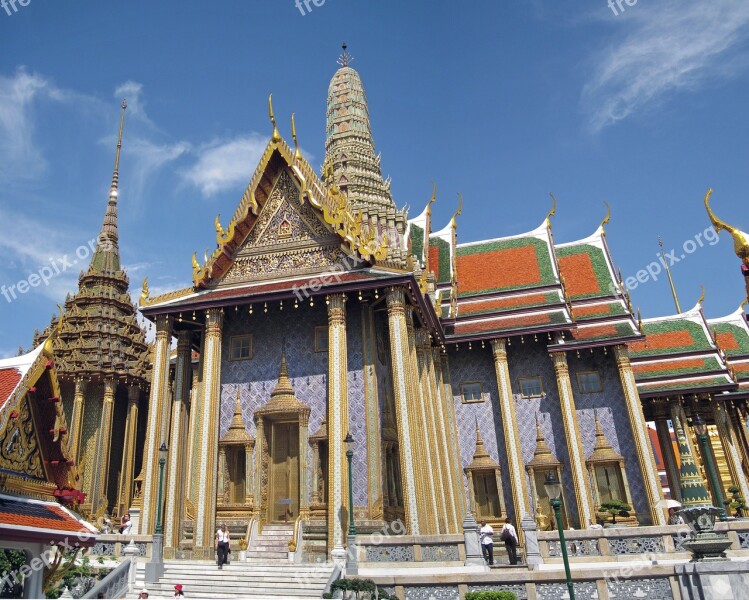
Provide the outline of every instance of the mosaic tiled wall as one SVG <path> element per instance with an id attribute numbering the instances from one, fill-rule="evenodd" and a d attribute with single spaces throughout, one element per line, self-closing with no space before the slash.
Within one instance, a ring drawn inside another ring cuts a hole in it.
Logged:
<path id="1" fill-rule="evenodd" d="M 99 385 L 90 383 L 87 387 L 84 408 L 80 456 L 79 464 L 83 462 L 83 488 L 87 493 L 91 488 L 92 465 L 94 465 L 96 459 L 95 455 L 96 449 L 97 434 L 100 426 L 102 408 L 103 390 L 103 385 Z"/>
<path id="2" fill-rule="evenodd" d="M 297 399 L 311 408 L 309 427 L 310 436 L 317 431 L 325 417 L 327 401 L 328 352 L 315 352 L 315 327 L 328 327 L 325 300 L 319 299 L 312 308 L 306 303 L 295 310 L 290 302 L 280 311 L 277 302 L 269 305 L 267 314 L 261 305 L 255 305 L 251 316 L 246 308 L 237 311 L 227 310 L 223 332 L 221 389 L 220 436 L 227 432 L 234 411 L 237 387 L 239 388 L 244 419 L 248 431 L 253 437 L 257 434 L 252 413 L 267 402 L 278 378 L 282 346 L 285 342 L 288 371 Z M 347 308 L 347 327 L 349 402 L 352 435 L 357 441 L 354 451 L 354 503 L 359 506 L 367 506 L 366 434 L 363 391 L 361 325 L 358 307 L 352 297 Z M 250 360 L 228 361 L 231 335 L 253 334 L 253 354 Z M 308 465 L 312 465 L 312 450 L 308 448 Z M 311 472 L 308 487 L 311 491 Z"/>
<path id="3" fill-rule="evenodd" d="M 466 467 L 472 460 L 476 446 L 476 428 L 478 423 L 487 451 L 492 459 L 500 465 L 505 506 L 512 519 L 516 515 L 512 504 L 508 462 L 506 456 L 504 434 L 499 405 L 496 378 L 491 347 L 487 343 L 482 350 L 480 343 L 473 346 L 472 350 L 468 350 L 466 344 L 461 344 L 461 348 L 456 351 L 453 347 L 449 349 L 449 360 L 450 378 L 455 407 L 462 466 Z M 476 403 L 462 403 L 461 383 L 481 382 L 484 400 Z M 468 496 L 467 479 L 464 474 L 464 483 L 467 502 Z"/>

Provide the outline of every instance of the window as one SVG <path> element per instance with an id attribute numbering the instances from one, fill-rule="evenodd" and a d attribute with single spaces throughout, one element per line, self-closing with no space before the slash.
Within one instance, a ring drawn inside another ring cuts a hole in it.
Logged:
<path id="1" fill-rule="evenodd" d="M 474 403 L 483 401 L 483 392 L 481 382 L 468 382 L 461 384 L 461 394 L 463 403 Z"/>
<path id="2" fill-rule="evenodd" d="M 522 397 L 527 398 L 539 397 L 543 396 L 543 391 L 541 379 L 540 377 L 533 377 L 529 378 L 519 378 L 519 384 Z"/>
<path id="3" fill-rule="evenodd" d="M 328 352 L 328 326 L 320 326 L 315 328 L 315 352 Z"/>
<path id="4" fill-rule="evenodd" d="M 577 373 L 578 386 L 581 393 L 593 393 L 602 391 L 602 384 L 600 376 L 597 371 L 589 371 L 585 372 L 581 372 Z"/>
<path id="5" fill-rule="evenodd" d="M 475 509 L 479 518 L 500 518 L 502 513 L 500 505 L 497 485 L 496 472 L 492 471 L 473 472 L 473 477 L 475 501 Z"/>
<path id="6" fill-rule="evenodd" d="M 252 359 L 252 335 L 244 335 L 232 336 L 230 339 L 230 354 L 229 359 L 232 361 Z"/>

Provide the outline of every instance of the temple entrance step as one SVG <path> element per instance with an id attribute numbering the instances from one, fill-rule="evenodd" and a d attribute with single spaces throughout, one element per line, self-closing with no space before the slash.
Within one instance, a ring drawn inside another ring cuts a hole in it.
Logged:
<path id="1" fill-rule="evenodd" d="M 260 564 L 259 563 L 271 561 L 288 561 L 288 546 L 293 536 L 294 530 L 293 524 L 287 524 L 268 524 L 264 525 L 261 532 L 253 542 L 252 546 L 247 552 L 247 562 Z"/>
<path id="2" fill-rule="evenodd" d="M 145 568 L 143 563 L 138 565 L 135 589 L 126 598 L 137 598 L 139 591 L 145 586 L 148 590 L 150 599 L 169 599 L 173 597 L 175 584 L 181 584 L 186 598 L 268 600 L 301 600 L 309 598 L 320 598 L 333 571 L 333 566 L 326 564 L 292 564 L 287 561 L 282 564 L 275 562 L 263 564 L 259 563 L 251 564 L 236 562 L 225 566 L 220 571 L 213 561 L 165 561 L 165 573 L 157 583 L 144 585 Z"/>

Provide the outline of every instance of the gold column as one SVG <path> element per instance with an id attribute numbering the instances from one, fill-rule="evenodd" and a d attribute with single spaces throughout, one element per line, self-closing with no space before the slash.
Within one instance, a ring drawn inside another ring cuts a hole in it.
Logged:
<path id="1" fill-rule="evenodd" d="M 578 512 L 578 526 L 582 528 L 586 527 L 590 519 L 595 518 L 595 510 L 593 506 L 589 479 L 585 466 L 585 457 L 581 443 L 581 439 L 567 361 L 565 352 L 556 352 L 551 354 L 556 376 L 565 433 L 566 441 Z"/>
<path id="2" fill-rule="evenodd" d="M 128 403 L 121 471 L 118 498 L 118 515 L 126 514 L 129 509 L 132 498 L 132 486 L 135 475 L 134 470 L 137 439 L 138 411 L 139 406 L 140 390 L 139 386 L 131 385 L 128 389 Z"/>
<path id="3" fill-rule="evenodd" d="M 255 463 L 255 472 L 254 505 L 253 516 L 260 519 L 261 524 L 265 523 L 267 518 L 267 498 L 263 498 L 263 488 L 262 484 L 263 472 L 263 456 L 265 443 L 264 424 L 264 420 L 262 416 L 256 416 L 256 423 Z"/>
<path id="4" fill-rule="evenodd" d="M 414 450 L 411 431 L 413 427 L 419 427 L 412 412 L 413 397 L 410 392 L 408 380 L 411 374 L 408 368 L 409 356 L 408 332 L 406 322 L 405 294 L 403 288 L 393 287 L 387 293 L 386 299 L 388 314 L 391 363 L 396 410 L 396 417 L 399 439 L 399 450 L 404 498 L 404 505 L 407 533 L 411 535 L 419 535 L 421 531 L 419 509 L 417 497 L 424 498 L 420 480 L 416 475 Z"/>
<path id="5" fill-rule="evenodd" d="M 647 499 L 647 503 L 650 510 L 653 526 L 667 525 L 665 511 L 656 507 L 657 503 L 663 499 L 663 493 L 647 428 L 629 357 L 629 351 L 627 345 L 616 345 L 613 350 L 623 390 L 637 455 Z"/>
<path id="6" fill-rule="evenodd" d="M 447 533 L 448 529 L 447 518 L 447 502 L 445 494 L 446 485 L 443 475 L 444 471 L 442 453 L 445 447 L 442 437 L 443 431 L 438 425 L 437 412 L 434 399 L 434 392 L 429 380 L 430 374 L 428 364 L 431 359 L 431 345 L 428 332 L 424 329 L 420 329 L 415 332 L 416 339 L 416 351 L 421 392 L 420 397 L 422 403 L 424 416 L 423 423 L 428 426 L 427 437 L 427 459 L 432 467 L 431 476 L 427 478 L 427 484 L 436 507 L 434 515 L 433 532 L 438 534 Z"/>
<path id="7" fill-rule="evenodd" d="M 299 510 L 299 515 L 304 521 L 309 520 L 310 512 L 309 507 L 308 468 L 309 436 L 309 413 L 300 413 L 299 422 L 299 491 L 300 495 Z"/>
<path id="8" fill-rule="evenodd" d="M 449 365 L 447 353 L 442 350 L 439 354 L 439 359 L 435 358 L 435 365 L 440 365 L 438 385 L 442 394 L 445 411 L 447 431 L 449 435 L 449 447 L 448 454 L 452 460 L 451 476 L 454 483 L 456 508 L 457 512 L 455 526 L 455 532 L 459 534 L 462 530 L 462 521 L 467 512 L 466 498 L 461 454 L 457 431 L 457 423 L 455 413 L 455 406 L 450 379 Z"/>
<path id="9" fill-rule="evenodd" d="M 316 505 L 320 504 L 321 500 L 318 487 L 319 485 L 319 475 L 318 471 L 320 467 L 320 456 L 319 441 L 312 441 L 312 467 L 311 471 L 312 475 L 312 504 Z"/>
<path id="10" fill-rule="evenodd" d="M 734 429 L 732 419 L 725 400 L 719 399 L 714 396 L 712 404 L 715 423 L 725 455 L 726 460 L 733 484 L 739 487 L 742 498 L 749 498 L 749 483 L 743 469 L 742 465 L 740 449 L 740 441 Z M 728 499 L 730 495 L 723 490 L 723 496 Z"/>
<path id="11" fill-rule="evenodd" d="M 184 483 L 185 471 L 185 459 L 187 452 L 187 429 L 185 425 L 192 377 L 191 368 L 191 336 L 189 331 L 179 331 L 178 338 L 175 370 L 174 397 L 172 406 L 171 429 L 169 439 L 168 473 L 165 493 L 166 503 L 164 525 L 164 558 L 173 558 L 176 549 L 179 545 L 181 519 L 183 512 Z"/>
<path id="12" fill-rule="evenodd" d="M 519 437 L 514 399 L 512 393 L 505 339 L 493 339 L 492 344 L 495 372 L 499 394 L 499 402 L 504 433 L 506 451 L 508 460 L 513 507 L 515 512 L 515 521 L 518 525 L 524 516 L 532 514 L 521 444 Z"/>
<path id="13" fill-rule="evenodd" d="M 373 310 L 365 298 L 361 303 L 363 370 L 364 393 L 365 397 L 367 458 L 379 455 L 380 441 L 380 415 L 378 387 L 375 365 L 377 349 Z M 381 519 L 384 514 L 382 475 L 380 461 L 368 459 L 367 474 L 368 487 L 369 519 Z"/>
<path id="14" fill-rule="evenodd" d="M 328 310 L 328 361 L 328 483 L 328 548 L 334 552 L 342 552 L 344 547 L 344 532 L 348 522 L 343 520 L 344 514 L 348 517 L 347 506 L 348 477 L 345 466 L 345 451 L 343 440 L 348 432 L 349 425 L 348 412 L 348 381 L 345 294 L 331 294 L 326 299 Z"/>
<path id="15" fill-rule="evenodd" d="M 217 489 L 216 500 L 218 505 L 222 505 L 226 503 L 226 493 L 229 480 L 226 455 L 226 446 L 221 445 L 219 448 L 217 476 Z"/>
<path id="16" fill-rule="evenodd" d="M 203 370 L 203 381 L 197 467 L 194 475 L 200 483 L 198 487 L 197 496 L 193 558 L 198 559 L 212 559 L 214 554 L 214 526 L 216 510 L 216 498 L 220 401 L 221 347 L 223 315 L 222 309 L 208 309 L 206 313 Z"/>
<path id="17" fill-rule="evenodd" d="M 194 469 L 197 464 L 197 455 L 198 441 L 200 426 L 200 410 L 202 395 L 202 382 L 200 378 L 202 375 L 202 344 L 200 352 L 201 357 L 198 366 L 193 373 L 193 378 L 190 405 L 188 432 L 188 441 L 187 462 L 186 473 L 193 473 Z M 186 500 L 185 507 L 189 505 L 194 508 L 197 501 L 196 495 L 197 491 L 196 481 L 194 477 L 188 477 L 184 483 Z M 194 518 L 194 511 L 191 517 Z"/>
<path id="18" fill-rule="evenodd" d="M 254 490 L 254 464 L 252 460 L 253 456 L 254 440 L 245 444 L 245 504 L 252 503 Z"/>
<path id="19" fill-rule="evenodd" d="M 79 453 L 81 440 L 86 388 L 87 386 L 86 382 L 80 379 L 76 379 L 75 384 L 75 388 L 71 420 L 71 434 L 68 438 L 72 441 L 70 450 L 72 459 L 77 463 L 79 462 Z"/>
<path id="20" fill-rule="evenodd" d="M 671 497 L 676 500 L 680 501 L 681 497 L 681 491 L 679 479 L 679 469 L 676 461 L 676 457 L 671 435 L 666 418 L 662 417 L 655 420 L 659 444 L 663 458 L 669 486 Z"/>
<path id="21" fill-rule="evenodd" d="M 156 321 L 156 336 L 153 354 L 152 377 L 148 413 L 148 421 L 144 461 L 143 506 L 141 516 L 140 534 L 152 534 L 155 527 L 156 506 L 158 491 L 158 453 L 159 447 L 164 440 L 158 439 L 158 435 L 161 430 L 161 416 L 163 412 L 163 405 L 167 396 L 169 373 L 169 352 L 172 318 L 167 315 L 158 315 Z"/>
<path id="22" fill-rule="evenodd" d="M 452 468 L 450 436 L 446 416 L 446 408 L 444 404 L 443 396 L 440 392 L 440 382 L 438 378 L 436 363 L 439 363 L 439 351 L 431 346 L 430 341 L 427 337 L 427 343 L 425 347 L 425 356 L 427 368 L 427 377 L 435 419 L 435 424 L 437 431 L 437 440 L 435 446 L 441 457 L 441 478 L 444 495 L 445 511 L 443 533 L 458 533 L 457 526 L 458 516 L 456 508 L 456 497 L 455 483 L 451 474 Z"/>
<path id="23" fill-rule="evenodd" d="M 109 464 L 111 445 L 112 424 L 116 386 L 115 381 L 107 378 L 104 382 L 104 392 L 101 417 L 97 438 L 97 448 L 92 469 L 92 476 L 91 499 L 92 513 L 96 514 L 101 508 L 103 502 L 108 502 L 107 496 L 109 473 Z"/>
<path id="24" fill-rule="evenodd" d="M 426 426 L 411 428 L 411 443 L 415 445 L 416 451 L 416 459 L 414 463 L 416 479 L 420 483 L 421 491 L 417 496 L 422 534 L 436 534 L 436 518 L 438 509 L 431 470 L 433 464 L 431 444 L 427 442 Z M 420 365 L 416 350 L 416 342 L 413 316 L 414 308 L 407 303 L 405 310 L 408 346 L 408 359 L 407 363 L 409 391 L 409 408 L 412 412 L 412 423 L 427 424 L 428 420 L 425 410 L 425 401 L 420 383 Z"/>

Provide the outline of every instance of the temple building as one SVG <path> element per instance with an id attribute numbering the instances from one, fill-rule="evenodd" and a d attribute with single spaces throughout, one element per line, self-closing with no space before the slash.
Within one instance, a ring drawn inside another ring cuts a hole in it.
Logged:
<path id="1" fill-rule="evenodd" d="M 69 439 L 71 459 L 77 463 L 86 497 L 79 509 L 95 521 L 105 514 L 122 515 L 131 506 L 133 491 L 133 482 L 140 466 L 145 428 L 145 411 L 139 411 L 141 398 L 148 396 L 150 365 L 145 336 L 136 319 L 136 310 L 129 294 L 129 280 L 120 263 L 117 215 L 119 164 L 126 103 L 123 102 L 114 169 L 103 222 L 88 270 L 80 272 L 77 293 L 67 296 L 62 315 L 53 317 L 50 326 L 42 333 L 35 332 L 35 345 L 47 338 L 53 330 L 57 331 L 53 341 L 62 401 L 70 426 Z"/>
<path id="2" fill-rule="evenodd" d="M 647 323 L 637 317 L 608 249 L 604 221 L 586 239 L 556 244 L 551 231 L 555 208 L 529 233 L 458 244 L 459 208 L 443 229 L 432 230 L 432 198 L 416 218 L 397 209 L 376 154 L 363 85 L 345 50 L 328 89 L 326 157 L 319 177 L 300 153 L 292 118 L 292 145 L 281 137 L 269 99 L 272 136 L 227 227 L 215 220 L 217 249 L 201 264 L 193 254 L 193 286 L 152 298 L 145 283 L 139 308 L 156 326 L 142 490 L 141 533 L 151 533 L 156 528 L 158 497 L 164 500 L 164 557 L 212 558 L 215 523 L 225 521 L 236 535 L 273 524 L 302 524 L 306 554 L 320 557 L 344 552 L 350 508 L 345 439 L 351 440 L 353 516 L 358 530 L 368 533 L 400 519 L 409 535 L 457 533 L 467 511 L 493 522 L 530 516 L 548 525 L 550 510 L 543 483 L 549 473 L 557 474 L 563 485 L 563 520 L 575 529 L 601 517 L 599 506 L 607 500 L 621 500 L 633 506 L 627 524 L 665 524 L 666 514 L 656 505 L 663 495 L 640 395 L 648 384 L 636 375 L 648 353 Z M 740 387 L 722 356 L 715 359 L 725 390 L 732 394 Z M 159 489 L 158 449 L 169 447 L 162 494 Z M 176 363 L 170 364 L 170 346 L 177 339 Z M 718 355 L 706 324 L 705 342 Z"/>

